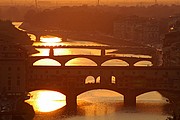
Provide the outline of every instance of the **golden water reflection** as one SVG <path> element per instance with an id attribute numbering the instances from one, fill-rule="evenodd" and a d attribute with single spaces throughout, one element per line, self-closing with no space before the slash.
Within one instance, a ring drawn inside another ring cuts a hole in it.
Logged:
<path id="1" fill-rule="evenodd" d="M 61 66 L 61 64 L 55 60 L 47 58 L 39 60 L 34 63 L 33 62 L 33 66 Z"/>
<path id="2" fill-rule="evenodd" d="M 29 93 L 32 95 L 31 99 L 25 101 L 28 103 L 32 105 L 33 105 L 34 110 L 37 112 L 50 112 L 58 109 L 61 108 L 66 105 L 65 99 L 66 99 L 65 95 L 62 94 L 58 92 L 52 91 L 42 90 L 40 90 L 31 92 Z"/>
<path id="3" fill-rule="evenodd" d="M 42 36 L 40 39 L 41 42 L 44 42 L 49 44 L 53 43 L 57 43 L 62 41 L 62 39 L 58 37 L 52 36 L 46 35 L 48 36 Z"/>

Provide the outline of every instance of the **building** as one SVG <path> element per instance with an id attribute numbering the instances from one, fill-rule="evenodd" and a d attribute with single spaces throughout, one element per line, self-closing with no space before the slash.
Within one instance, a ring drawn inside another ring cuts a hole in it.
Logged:
<path id="1" fill-rule="evenodd" d="M 25 50 L 19 45 L 14 43 L 2 41 L 0 41 L 0 94 L 6 93 L 10 95 L 20 95 L 20 94 L 25 92 L 26 84 L 25 86 L 26 80 L 26 63 L 27 57 L 26 50 Z"/>
<path id="2" fill-rule="evenodd" d="M 175 31 L 177 32 L 169 32 L 169 33 L 165 35 L 165 37 L 163 41 L 163 65 L 166 66 L 180 66 L 180 31 Z"/>
<path id="3" fill-rule="evenodd" d="M 164 39 L 163 40 L 163 65 L 166 66 L 180 66 L 180 15 L 172 15 L 174 16 L 170 16 L 169 27 L 169 33 L 166 34 Z"/>
<path id="4" fill-rule="evenodd" d="M 152 18 L 151 19 L 147 18 L 144 18 L 135 16 L 132 16 L 128 17 L 124 17 L 117 20 L 114 24 L 114 35 L 116 38 L 127 39 L 135 41 L 142 43 L 150 44 L 155 43 L 159 43 L 160 41 L 159 24 L 157 20 Z"/>
<path id="5" fill-rule="evenodd" d="M 169 25 L 169 32 L 171 32 L 180 31 L 180 14 L 177 14 L 169 17 L 170 19 L 168 27 Z"/>

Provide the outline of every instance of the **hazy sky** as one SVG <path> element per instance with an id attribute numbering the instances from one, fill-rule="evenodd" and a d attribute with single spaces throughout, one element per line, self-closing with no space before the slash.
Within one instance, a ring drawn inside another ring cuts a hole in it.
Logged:
<path id="1" fill-rule="evenodd" d="M 101 2 L 99 3 L 106 4 L 112 4 L 125 3 L 123 4 L 138 3 L 136 4 L 141 3 L 155 3 L 155 0 L 99 0 Z M 92 4 L 96 4 L 98 0 L 37 0 L 40 3 L 42 3 L 42 1 L 48 1 L 52 4 L 63 3 L 67 3 L 72 4 L 70 3 L 74 3 L 78 2 L 76 3 L 89 4 L 87 3 Z M 15 5 L 22 4 L 33 4 L 31 5 L 35 4 L 35 0 L 0 0 L 0 4 L 2 5 L 3 4 L 10 4 L 8 5 L 17 4 Z M 173 4 L 171 3 L 176 4 L 180 4 L 180 0 L 158 0 L 156 1 L 160 4 L 161 4 L 165 3 L 164 4 L 168 3 Z"/>

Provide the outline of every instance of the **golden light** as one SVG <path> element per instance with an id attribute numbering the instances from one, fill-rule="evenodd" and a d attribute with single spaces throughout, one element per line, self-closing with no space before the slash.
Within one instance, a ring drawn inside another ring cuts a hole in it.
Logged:
<path id="1" fill-rule="evenodd" d="M 75 58 L 71 60 L 66 63 L 65 66 L 97 66 L 97 64 L 93 61 L 86 58 Z"/>
<path id="2" fill-rule="evenodd" d="M 32 54 L 32 56 L 49 56 L 49 49 L 40 49 L 36 48 L 37 52 L 38 50 L 39 52 L 40 53 Z"/>
<path id="3" fill-rule="evenodd" d="M 35 35 L 31 34 L 28 33 L 28 35 L 32 41 L 35 41 L 36 39 Z"/>
<path id="4" fill-rule="evenodd" d="M 157 91 L 154 91 L 146 93 L 140 95 L 136 97 L 137 101 L 140 100 L 138 101 L 142 100 L 156 101 L 164 101 L 165 102 L 162 95 L 158 92 Z M 145 101 L 143 101 L 143 102 L 144 102 Z"/>
<path id="5" fill-rule="evenodd" d="M 58 109 L 61 108 L 66 105 L 65 99 L 66 99 L 65 95 L 62 94 L 58 92 L 52 91 L 42 90 L 38 90 L 40 91 L 35 91 L 30 93 L 33 97 L 28 100 L 26 100 L 26 102 L 32 105 L 33 105 L 35 111 L 38 112 L 50 112 Z"/>
<path id="6" fill-rule="evenodd" d="M 46 58 L 44 59 L 42 59 L 37 61 L 33 63 L 33 66 L 61 66 L 61 64 L 57 61 L 52 59 Z"/>
<path id="7" fill-rule="evenodd" d="M 136 63 L 135 62 L 134 66 L 152 66 L 153 65 L 151 61 L 140 61 Z"/>
<path id="8" fill-rule="evenodd" d="M 72 53 L 72 51 L 68 49 L 61 49 L 58 48 L 54 49 L 54 54 L 55 56 L 60 55 L 71 55 Z"/>
<path id="9" fill-rule="evenodd" d="M 103 63 L 102 66 L 128 66 L 130 65 L 126 62 L 122 60 L 116 59 L 112 59 L 114 60 L 109 60 Z"/>
<path id="10" fill-rule="evenodd" d="M 40 40 L 41 42 L 50 43 L 55 43 L 63 41 L 60 39 L 61 38 L 50 36 L 45 36 L 40 38 L 42 39 Z"/>

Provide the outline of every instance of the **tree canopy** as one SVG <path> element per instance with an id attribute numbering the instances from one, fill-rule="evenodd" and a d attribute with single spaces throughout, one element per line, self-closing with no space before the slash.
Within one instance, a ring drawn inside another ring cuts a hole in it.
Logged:
<path id="1" fill-rule="evenodd" d="M 31 45 L 32 43 L 32 41 L 31 41 L 29 36 L 28 36 L 26 32 L 18 30 L 14 25 L 12 25 L 11 21 L 4 21 L 0 20 L 0 41 L 4 42 L 8 42 L 17 43 L 24 45 Z"/>

